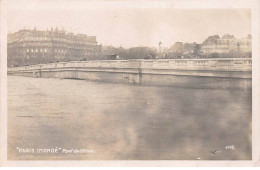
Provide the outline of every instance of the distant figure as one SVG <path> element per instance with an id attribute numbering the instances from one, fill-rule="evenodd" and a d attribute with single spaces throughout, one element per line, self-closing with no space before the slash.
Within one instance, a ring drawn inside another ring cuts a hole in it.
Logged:
<path id="1" fill-rule="evenodd" d="M 221 151 L 213 150 L 212 152 L 211 150 L 211 155 L 214 155 L 218 153 L 218 152 L 222 152 Z"/>

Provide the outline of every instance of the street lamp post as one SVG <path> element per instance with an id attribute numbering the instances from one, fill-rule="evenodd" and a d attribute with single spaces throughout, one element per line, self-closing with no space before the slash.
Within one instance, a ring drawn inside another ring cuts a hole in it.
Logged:
<path id="1" fill-rule="evenodd" d="M 162 42 L 160 40 L 159 45 L 159 51 L 160 59 L 162 57 L 161 54 L 161 46 Z"/>

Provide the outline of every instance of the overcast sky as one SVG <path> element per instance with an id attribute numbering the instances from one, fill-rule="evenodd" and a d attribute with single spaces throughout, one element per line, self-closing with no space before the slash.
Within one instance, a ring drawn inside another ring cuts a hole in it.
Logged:
<path id="1" fill-rule="evenodd" d="M 170 47 L 177 41 L 202 43 L 208 36 L 217 34 L 221 36 L 228 33 L 234 35 L 238 38 L 244 37 L 251 33 L 251 18 L 250 11 L 245 9 L 236 10 L 232 9 L 187 9 L 183 10 L 177 9 L 122 9 L 118 8 L 94 9 L 89 8 L 87 9 L 55 9 L 51 8 L 39 9 L 29 9 L 9 8 L 7 14 L 8 18 L 8 32 L 14 32 L 24 28 L 35 28 L 42 30 L 53 27 L 64 28 L 68 31 L 76 33 L 82 33 L 93 36 L 97 36 L 97 40 L 99 44 L 108 45 L 127 47 L 140 46 L 144 46 L 157 47 L 160 40 L 163 47 Z"/>

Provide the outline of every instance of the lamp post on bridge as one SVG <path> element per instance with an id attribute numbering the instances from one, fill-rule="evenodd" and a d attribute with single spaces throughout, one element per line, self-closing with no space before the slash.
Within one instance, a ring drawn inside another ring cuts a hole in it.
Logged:
<path id="1" fill-rule="evenodd" d="M 161 50 L 161 46 L 162 42 L 161 41 L 157 44 L 159 44 L 159 53 L 161 59 L 162 57 Z"/>

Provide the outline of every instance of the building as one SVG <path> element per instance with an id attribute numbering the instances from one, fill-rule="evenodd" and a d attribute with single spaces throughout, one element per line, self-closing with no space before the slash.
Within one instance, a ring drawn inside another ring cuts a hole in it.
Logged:
<path id="1" fill-rule="evenodd" d="M 197 49 L 195 48 L 199 45 L 195 42 L 191 43 L 185 43 L 183 46 L 183 51 L 185 54 L 188 53 L 195 53 L 193 52 Z"/>
<path id="2" fill-rule="evenodd" d="M 169 52 L 174 53 L 184 54 L 189 53 L 193 53 L 197 45 L 197 43 L 196 42 L 190 43 L 177 42 L 170 48 Z"/>
<path id="3" fill-rule="evenodd" d="M 252 39 L 251 35 L 248 35 L 246 38 L 238 39 L 235 38 L 234 35 L 224 34 L 220 39 L 219 35 L 209 36 L 201 45 L 201 51 L 206 54 L 213 53 L 220 53 L 239 52 L 251 52 L 252 46 Z"/>
<path id="4" fill-rule="evenodd" d="M 104 56 L 106 57 L 108 55 L 112 55 L 118 53 L 118 48 L 113 46 L 102 46 L 102 51 Z"/>
<path id="5" fill-rule="evenodd" d="M 183 53 L 183 42 L 175 42 L 173 46 L 170 48 L 170 52 L 175 53 Z"/>
<path id="6" fill-rule="evenodd" d="M 80 34 L 68 33 L 64 30 L 59 30 L 58 28 L 44 31 L 25 29 L 19 31 L 8 35 L 7 39 L 8 43 L 7 47 L 8 47 L 7 53 L 8 57 L 8 66 L 36 64 L 63 61 L 76 60 L 97 59 L 101 54 L 102 50 L 102 46 L 97 44 L 96 37 L 94 36 L 88 36 L 84 34 Z"/>
<path id="7" fill-rule="evenodd" d="M 239 40 L 239 45 L 238 43 L 239 47 L 238 45 L 238 50 L 244 52 L 244 51 L 247 52 L 251 52 L 252 48 L 252 37 L 253 36 L 249 35 L 248 36 Z"/>

